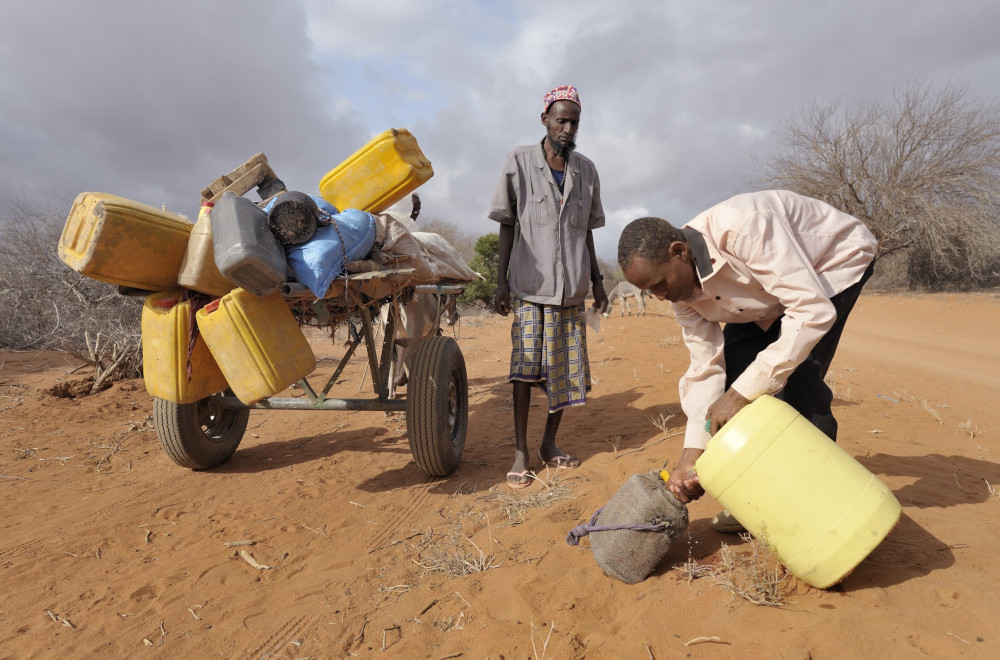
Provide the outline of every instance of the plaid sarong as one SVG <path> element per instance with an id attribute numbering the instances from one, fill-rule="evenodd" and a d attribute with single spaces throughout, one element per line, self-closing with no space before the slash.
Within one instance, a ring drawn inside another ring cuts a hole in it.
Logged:
<path id="1" fill-rule="evenodd" d="M 568 406 L 583 405 L 586 401 L 586 393 L 592 388 L 586 342 L 586 328 L 583 316 L 584 306 L 564 307 L 538 304 L 514 299 L 514 318 L 511 331 L 512 350 L 509 380 L 543 383 L 548 397 L 550 413 Z"/>

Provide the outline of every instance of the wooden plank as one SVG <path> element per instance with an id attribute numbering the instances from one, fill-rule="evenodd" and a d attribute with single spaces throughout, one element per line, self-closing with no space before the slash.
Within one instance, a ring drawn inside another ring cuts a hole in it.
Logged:
<path id="1" fill-rule="evenodd" d="M 207 187 L 201 191 L 202 202 L 215 202 L 224 192 L 231 191 L 241 196 L 267 178 L 277 178 L 267 161 L 266 156 L 262 153 L 257 153 L 235 169 L 217 178 Z"/>
<path id="2" fill-rule="evenodd" d="M 202 201 L 205 202 L 215 203 L 225 192 L 232 192 L 237 195 L 241 196 L 262 182 L 268 175 L 270 168 L 265 164 L 260 164 L 245 173 L 234 181 L 226 182 L 224 186 L 214 190 L 208 189 L 202 191 Z M 224 182 L 228 180 L 228 177 L 221 177 L 215 182 Z M 206 192 L 210 193 L 206 197 Z"/>

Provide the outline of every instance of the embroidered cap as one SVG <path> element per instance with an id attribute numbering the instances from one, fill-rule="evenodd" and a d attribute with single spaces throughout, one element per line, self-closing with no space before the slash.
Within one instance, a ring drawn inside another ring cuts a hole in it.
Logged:
<path id="1" fill-rule="evenodd" d="M 547 93 L 544 97 L 544 112 L 547 112 L 552 104 L 558 101 L 563 100 L 572 102 L 580 106 L 580 102 L 578 90 L 573 85 L 563 85 L 556 88 Z"/>

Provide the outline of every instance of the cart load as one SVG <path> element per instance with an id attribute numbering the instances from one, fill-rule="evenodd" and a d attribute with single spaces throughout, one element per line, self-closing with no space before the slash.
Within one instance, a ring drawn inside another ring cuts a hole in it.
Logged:
<path id="1" fill-rule="evenodd" d="M 250 408 L 301 410 L 406 410 L 411 452 L 419 467 L 429 474 L 442 477 L 455 470 L 464 447 L 468 410 L 465 363 L 456 341 L 437 331 L 442 311 L 463 289 L 463 284 L 478 278 L 449 243 L 436 234 L 419 232 L 410 219 L 385 211 L 432 176 L 433 170 L 408 131 L 396 129 L 381 134 L 321 179 L 319 196 L 288 190 L 260 153 L 203 189 L 198 221 L 109 194 L 89 192 L 77 196 L 59 242 L 59 257 L 70 267 L 88 277 L 118 285 L 123 293 L 145 295 L 142 330 L 144 380 L 154 400 L 154 421 L 162 447 L 175 463 L 195 469 L 214 467 L 233 455 L 245 431 Z M 341 361 L 324 387 L 316 389 L 307 380 L 317 363 L 302 330 L 303 325 L 347 326 L 349 340 Z M 327 396 L 360 344 L 365 344 L 375 399 L 340 399 Z M 433 296 L 439 308 L 428 334 L 404 338 L 402 309 L 416 296 Z M 390 381 L 394 351 L 402 347 L 412 352 L 413 375 L 404 401 L 391 396 Z M 285 399 L 274 396 L 296 382 L 307 396 Z M 377 346 L 375 324 L 381 312 L 382 345 Z M 261 201 L 255 202 L 243 195 L 255 188 Z"/>

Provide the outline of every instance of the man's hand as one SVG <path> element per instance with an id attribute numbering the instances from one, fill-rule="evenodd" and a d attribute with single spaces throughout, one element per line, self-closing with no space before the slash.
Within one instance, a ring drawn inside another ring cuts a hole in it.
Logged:
<path id="1" fill-rule="evenodd" d="M 727 423 L 737 412 L 750 403 L 750 401 L 742 396 L 731 387 L 709 407 L 707 423 L 710 420 L 710 434 L 715 435 L 721 427 Z"/>
<path id="2" fill-rule="evenodd" d="M 595 303 L 594 306 L 598 311 L 599 313 L 604 314 L 607 310 L 609 303 L 608 297 L 603 286 L 603 281 L 598 280 L 593 283 L 593 290 Z"/>
<path id="3" fill-rule="evenodd" d="M 509 285 L 505 280 L 501 282 L 498 282 L 497 289 L 494 298 L 494 305 L 496 312 L 506 317 L 510 311 L 510 296 Z"/>
<path id="4" fill-rule="evenodd" d="M 681 502 L 685 504 L 698 499 L 705 493 L 694 469 L 696 459 L 702 454 L 704 450 L 693 448 L 685 448 L 682 452 L 681 458 L 677 465 L 671 472 L 666 484 L 667 489 Z"/>

